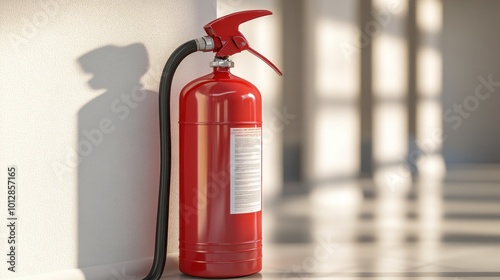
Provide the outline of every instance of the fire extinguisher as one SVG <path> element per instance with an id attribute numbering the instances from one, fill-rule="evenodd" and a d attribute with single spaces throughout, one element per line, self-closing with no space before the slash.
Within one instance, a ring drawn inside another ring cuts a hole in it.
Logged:
<path id="1" fill-rule="evenodd" d="M 280 70 L 271 62 L 252 48 L 238 28 L 241 23 L 273 13 L 266 10 L 251 10 L 234 13 L 217 19 L 204 26 L 207 36 L 188 41 L 176 49 L 169 58 L 162 73 L 159 94 L 161 157 L 159 195 L 154 258 L 150 273 L 143 280 L 159 279 L 163 272 L 166 259 L 171 168 L 170 95 L 172 81 L 176 68 L 185 57 L 197 51 L 215 52 L 215 58 L 210 64 L 214 72 L 189 82 L 181 91 L 179 117 L 180 139 L 179 209 L 180 213 L 179 266 L 181 272 L 193 276 L 213 278 L 237 277 L 259 272 L 262 268 L 261 199 L 262 111 L 261 96 L 257 88 L 249 82 L 230 73 L 230 68 L 235 66 L 228 56 L 247 50 L 261 59 L 282 76 Z"/>

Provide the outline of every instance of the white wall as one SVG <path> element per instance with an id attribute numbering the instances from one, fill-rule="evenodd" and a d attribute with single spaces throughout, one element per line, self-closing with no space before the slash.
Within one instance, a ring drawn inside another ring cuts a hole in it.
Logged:
<path id="1" fill-rule="evenodd" d="M 5 262 L 7 227 L 0 226 L 0 275 L 2 279 L 147 258 L 152 256 L 158 187 L 159 151 L 157 111 L 157 92 L 161 70 L 170 53 L 184 41 L 204 35 L 202 26 L 216 16 L 216 1 L 148 1 L 127 1 L 115 0 L 99 1 L 59 0 L 15 1 L 0 1 L 0 183 L 0 225 L 6 222 L 6 167 L 13 164 L 18 166 L 18 192 L 17 273 L 8 272 Z M 180 68 L 173 88 L 176 93 L 188 81 L 211 70 L 206 66 L 211 58 L 211 54 L 194 54 Z M 177 250 L 177 193 L 172 201 L 170 252 Z M 173 134 L 174 163 L 177 159 L 177 135 Z M 104 277 L 82 273 L 82 280 Z M 177 189 L 177 170 L 174 170 L 173 186 Z M 173 103 L 172 110 L 177 116 L 177 104 Z M 142 272 L 150 263 L 142 261 Z M 117 273 L 109 270 L 108 275 Z"/>

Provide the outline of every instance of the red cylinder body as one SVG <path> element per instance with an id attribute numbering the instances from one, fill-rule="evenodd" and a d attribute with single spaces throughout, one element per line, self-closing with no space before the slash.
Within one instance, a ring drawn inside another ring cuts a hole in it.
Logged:
<path id="1" fill-rule="evenodd" d="M 182 273 L 194 276 L 213 278 L 233 277 L 249 275 L 260 271 L 262 267 L 261 192 L 261 149 L 262 105 L 261 96 L 257 88 L 249 82 L 231 74 L 228 68 L 214 68 L 213 73 L 199 78 L 186 85 L 181 92 L 179 117 L 180 137 L 180 224 L 179 266 Z"/>

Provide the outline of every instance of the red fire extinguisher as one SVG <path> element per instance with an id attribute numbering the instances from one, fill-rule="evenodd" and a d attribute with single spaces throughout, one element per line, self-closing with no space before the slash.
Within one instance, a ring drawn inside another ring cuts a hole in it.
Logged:
<path id="1" fill-rule="evenodd" d="M 264 61 L 280 75 L 280 70 L 268 60 L 250 47 L 248 42 L 238 29 L 241 23 L 273 13 L 265 10 L 250 10 L 231 14 L 217 19 L 203 26 L 208 35 L 185 43 L 176 49 L 169 58 L 162 73 L 159 96 L 161 151 L 161 170 L 154 261 L 150 272 L 144 280 L 159 279 L 163 273 L 166 257 L 171 166 L 170 107 L 170 94 L 172 81 L 176 68 L 185 57 L 196 51 L 215 51 L 215 58 L 210 64 L 214 72 L 187 83 L 180 93 L 179 125 L 180 129 L 180 206 L 179 264 L 181 272 L 193 276 L 214 278 L 235 277 L 257 273 L 262 269 L 261 199 L 262 170 L 261 166 L 262 144 L 261 134 L 262 120 L 261 96 L 257 88 L 249 82 L 230 73 L 230 68 L 235 66 L 228 56 L 247 50 Z"/>

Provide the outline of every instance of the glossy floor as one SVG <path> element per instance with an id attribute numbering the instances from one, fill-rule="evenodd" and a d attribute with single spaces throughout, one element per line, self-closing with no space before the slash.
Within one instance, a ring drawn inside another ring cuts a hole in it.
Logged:
<path id="1" fill-rule="evenodd" d="M 376 186 L 369 180 L 337 183 L 316 189 L 308 194 L 286 198 L 265 208 L 265 259 L 262 273 L 241 279 L 447 279 L 451 280 L 466 279 L 500 279 L 500 169 L 465 169 L 449 172 L 444 181 L 430 180 L 416 182 L 409 187 L 400 189 L 386 186 Z M 168 279 L 193 279 L 176 273 L 168 275 Z"/>

